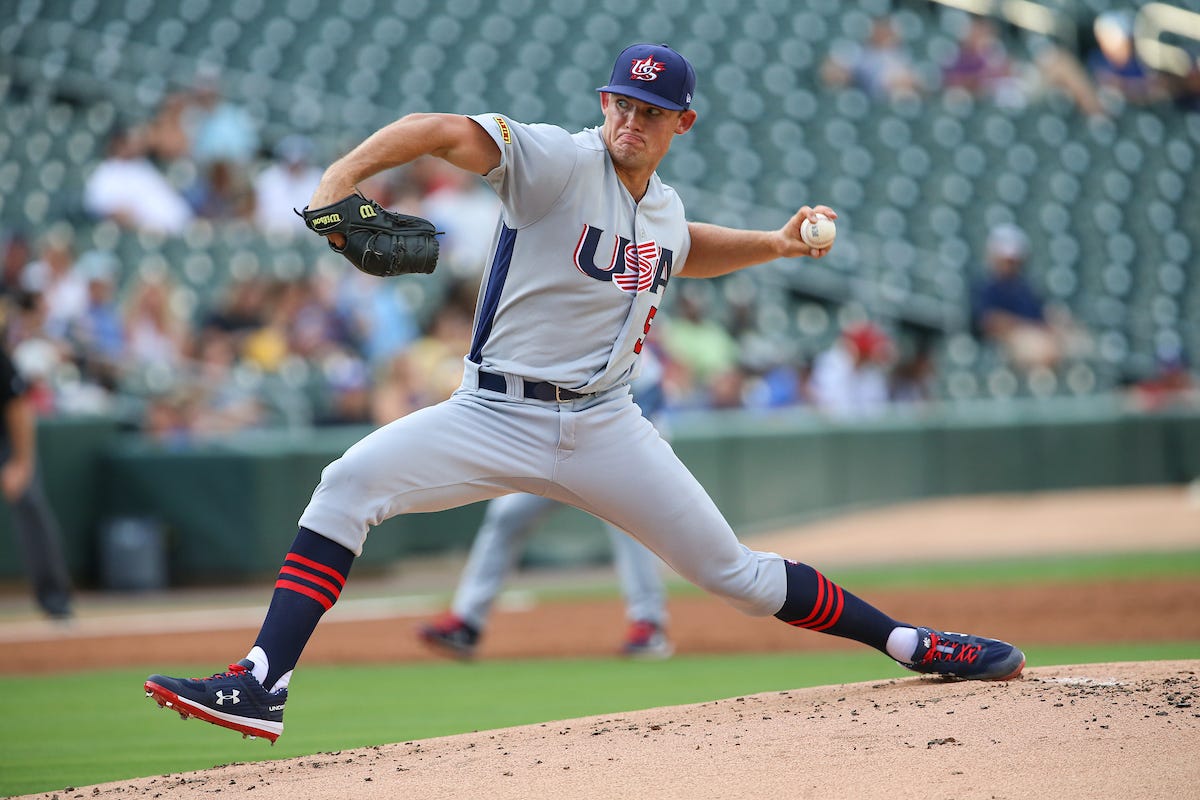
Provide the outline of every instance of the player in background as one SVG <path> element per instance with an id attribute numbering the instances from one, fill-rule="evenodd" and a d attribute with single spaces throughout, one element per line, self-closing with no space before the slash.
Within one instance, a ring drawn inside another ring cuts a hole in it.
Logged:
<path id="1" fill-rule="evenodd" d="M 598 89 L 603 124 L 573 133 L 549 124 L 524 124 L 503 115 L 411 114 L 379 130 L 328 168 L 308 207 L 317 209 L 346 200 L 366 178 L 429 154 L 485 177 L 503 206 L 477 304 L 471 349 L 464 362 L 463 384 L 450 399 L 375 429 L 325 468 L 279 574 L 259 636 L 245 657 L 206 679 L 181 679 L 155 673 L 143 683 L 148 696 L 182 714 L 273 741 L 280 735 L 292 672 L 323 614 L 335 603 L 372 527 L 398 514 L 438 511 L 521 491 L 546 496 L 586 511 L 638 538 L 684 578 L 752 616 L 774 616 L 789 625 L 857 640 L 917 672 L 967 679 L 1005 680 L 1019 675 L 1026 660 L 1020 650 L 1000 640 L 940 631 L 894 619 L 806 564 L 745 547 L 706 491 L 634 404 L 628 388 L 668 284 L 674 277 L 711 278 L 774 260 L 825 256 L 829 249 L 812 248 L 799 236 L 802 222 L 837 214 L 826 205 L 802 206 L 775 230 L 749 230 L 688 221 L 680 197 L 656 174 L 675 137 L 690 132 L 698 117 L 691 105 L 697 76 L 690 62 L 666 45 L 636 44 L 618 55 L 608 83 Z M 332 246 L 345 248 L 343 234 L 329 233 Z"/>
<path id="2" fill-rule="evenodd" d="M 460 659 L 473 658 L 493 604 L 526 539 L 560 503 L 534 494 L 520 493 L 499 497 L 489 502 L 485 516 L 474 541 L 448 613 L 436 621 L 420 626 L 418 637 L 433 648 Z M 620 652 L 635 659 L 667 659 L 674 653 L 665 629 L 667 616 L 660 558 L 635 539 L 611 525 L 605 525 L 613 548 L 613 559 L 625 604 L 629 627 Z M 632 394 L 643 415 L 662 430 L 663 424 L 658 420 L 663 404 L 662 367 L 650 349 L 643 352 L 642 374 L 631 383 Z"/>
<path id="3" fill-rule="evenodd" d="M 72 617 L 72 589 L 57 519 L 46 498 L 36 465 L 37 457 L 36 412 L 27 395 L 28 386 L 6 351 L 0 350 L 0 414 L 3 418 L 0 428 L 0 492 L 9 506 L 14 532 L 26 565 L 36 602 L 48 618 L 66 621 Z"/>

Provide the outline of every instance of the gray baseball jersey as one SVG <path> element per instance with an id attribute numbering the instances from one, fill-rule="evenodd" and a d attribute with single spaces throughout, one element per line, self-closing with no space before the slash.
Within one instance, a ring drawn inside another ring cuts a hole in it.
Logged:
<path id="1" fill-rule="evenodd" d="M 673 269 L 685 260 L 690 242 L 681 201 L 655 174 L 644 197 L 636 203 L 618 178 L 597 128 L 572 134 L 552 125 L 522 125 L 500 115 L 484 114 L 473 118 L 490 134 L 503 153 L 502 163 L 485 177 L 504 204 L 492 264 L 481 289 L 470 359 L 478 365 L 583 392 L 599 392 L 619 384 L 629 377 Z"/>
<path id="2" fill-rule="evenodd" d="M 784 562 L 777 554 L 753 552 L 740 543 L 714 503 L 631 399 L 628 383 L 672 274 L 681 268 L 691 247 L 682 202 L 654 175 L 644 197 L 636 202 L 618 178 L 598 128 L 571 134 L 555 126 L 519 124 L 499 114 L 473 117 L 501 148 L 501 163 L 485 177 L 502 201 L 502 213 L 478 303 L 473 338 L 460 389 L 445 402 L 410 414 L 368 435 L 327 467 L 299 523 L 359 554 L 371 526 L 398 514 L 436 511 L 515 492 L 537 494 L 576 506 L 633 535 L 682 576 L 752 615 L 771 615 L 782 607 L 786 592 Z"/>

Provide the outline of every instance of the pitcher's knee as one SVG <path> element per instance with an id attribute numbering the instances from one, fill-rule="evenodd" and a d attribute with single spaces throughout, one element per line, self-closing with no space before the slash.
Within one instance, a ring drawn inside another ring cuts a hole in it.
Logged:
<path id="1" fill-rule="evenodd" d="M 701 588 L 725 600 L 742 612 L 752 616 L 768 616 L 777 612 L 782 605 L 786 594 L 786 581 L 781 558 L 772 554 L 748 552 L 746 556 L 733 563 L 720 564 L 709 562 L 692 576 L 684 576 Z"/>

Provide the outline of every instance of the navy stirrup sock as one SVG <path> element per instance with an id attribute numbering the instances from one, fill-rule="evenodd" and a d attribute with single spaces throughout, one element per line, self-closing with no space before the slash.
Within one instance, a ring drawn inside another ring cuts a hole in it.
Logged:
<path id="1" fill-rule="evenodd" d="M 902 625 L 869 604 L 842 588 L 808 565 L 791 561 L 785 561 L 787 592 L 783 607 L 774 616 L 791 625 L 856 640 L 886 653 L 887 640 L 893 629 Z"/>
<path id="2" fill-rule="evenodd" d="M 268 672 L 262 684 L 270 690 L 280 677 L 293 669 L 322 615 L 337 601 L 355 556 L 349 549 L 308 529 L 301 527 L 280 570 L 268 611 L 255 644 L 268 655 Z"/>

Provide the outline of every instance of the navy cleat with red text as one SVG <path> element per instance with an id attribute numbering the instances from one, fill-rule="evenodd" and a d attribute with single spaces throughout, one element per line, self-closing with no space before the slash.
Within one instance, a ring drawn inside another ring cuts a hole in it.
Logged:
<path id="1" fill-rule="evenodd" d="M 925 627 L 917 627 L 918 645 L 910 663 L 898 662 L 906 668 L 918 672 L 968 680 L 980 680 L 1003 681 L 1019 677 L 1025 665 L 1025 656 L 1019 649 L 1003 641 L 959 633 L 938 631 Z"/>
<path id="2" fill-rule="evenodd" d="M 183 719 L 194 717 L 242 733 L 244 738 L 264 737 L 273 744 L 283 731 L 283 712 L 287 697 L 287 689 L 268 692 L 251 673 L 252 663 L 244 659 L 238 663 L 230 665 L 228 671 L 197 679 L 171 677 L 157 674 L 149 676 L 144 685 L 146 695 L 155 699 L 159 706 L 178 712 Z"/>

